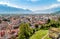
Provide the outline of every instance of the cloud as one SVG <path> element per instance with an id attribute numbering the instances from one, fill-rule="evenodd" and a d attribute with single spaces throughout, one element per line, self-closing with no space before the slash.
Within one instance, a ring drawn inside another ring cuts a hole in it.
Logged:
<path id="1" fill-rule="evenodd" d="M 46 5 L 47 6 L 43 5 L 45 6 L 40 6 L 32 7 L 26 6 L 22 6 L 10 3 L 11 2 L 4 1 L 0 1 L 0 4 L 7 5 L 13 7 L 26 9 L 29 9 L 33 11 L 38 10 L 45 10 L 54 8 L 59 7 L 60 7 L 60 3 L 56 4 L 52 4 L 48 6 Z M 36 0 L 29 0 L 32 1 L 38 1 Z"/>
<path id="2" fill-rule="evenodd" d="M 60 2 L 60 0 L 56 0 L 59 2 Z"/>
<path id="3" fill-rule="evenodd" d="M 1 1 L 0 4 L 8 4 L 10 3 L 6 2 Z"/>
<path id="4" fill-rule="evenodd" d="M 60 7 L 60 4 L 51 4 L 53 5 L 45 6 L 44 6 L 36 8 L 36 10 L 45 10 L 54 8 L 59 7 Z"/>
<path id="5" fill-rule="evenodd" d="M 27 9 L 22 6 L 19 6 L 15 4 L 13 4 L 7 1 L 0 1 L 0 5 L 6 5 L 12 7 L 18 8 Z"/>
<path id="6" fill-rule="evenodd" d="M 48 9 L 55 8 L 57 7 L 60 7 L 60 4 L 53 4 L 44 8 Z"/>
<path id="7" fill-rule="evenodd" d="M 17 6 L 12 4 L 6 1 L 7 2 L 1 1 L 0 3 L 1 5 L 5 5 L 13 7 L 19 7 Z"/>

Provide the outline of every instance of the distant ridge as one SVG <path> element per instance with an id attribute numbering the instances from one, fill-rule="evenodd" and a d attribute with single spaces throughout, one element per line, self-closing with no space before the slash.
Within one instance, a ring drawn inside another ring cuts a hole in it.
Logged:
<path id="1" fill-rule="evenodd" d="M 60 11 L 55 11 L 57 12 L 51 13 L 54 14 L 60 14 Z"/>
<path id="2" fill-rule="evenodd" d="M 29 13 L 33 12 L 31 10 L 19 8 L 9 6 L 0 4 L 0 14 L 7 14 L 5 13 L 10 14 L 17 14 L 15 13 L 20 14 Z"/>
<path id="3" fill-rule="evenodd" d="M 55 7 L 53 8 L 44 10 L 40 10 L 34 11 L 37 13 L 49 14 L 54 13 L 58 11 L 60 11 L 60 7 Z"/>
<path id="4" fill-rule="evenodd" d="M 18 8 L 6 5 L 0 4 L 0 14 L 49 14 L 54 13 L 58 11 L 60 11 L 60 7 L 55 7 L 50 9 L 42 10 L 38 10 L 34 11 L 27 9 Z"/>

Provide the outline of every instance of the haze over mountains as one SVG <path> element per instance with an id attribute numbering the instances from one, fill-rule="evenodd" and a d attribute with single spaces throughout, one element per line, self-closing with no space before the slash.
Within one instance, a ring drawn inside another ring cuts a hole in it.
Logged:
<path id="1" fill-rule="evenodd" d="M 19 14 L 23 14 L 30 13 L 33 11 L 26 9 L 18 8 L 6 5 L 4 5 L 0 4 L 0 14 L 7 14 L 5 13 L 10 14 L 17 14 L 15 13 Z"/>
<path id="2" fill-rule="evenodd" d="M 38 13 L 42 13 L 44 14 L 47 13 L 45 14 L 52 13 L 60 11 L 60 7 L 54 7 L 54 8 L 43 10 L 38 10 L 34 12 Z M 48 7 L 47 6 L 47 8 L 48 8 Z"/>
<path id="3" fill-rule="evenodd" d="M 38 10 L 34 11 L 27 9 L 18 8 L 6 5 L 0 4 L 0 14 L 7 14 L 5 13 L 10 14 L 17 14 L 15 13 L 20 14 L 47 14 L 55 12 L 60 11 L 60 7 L 56 7 L 51 9 L 42 10 Z M 48 8 L 48 7 L 47 6 L 47 8 Z"/>

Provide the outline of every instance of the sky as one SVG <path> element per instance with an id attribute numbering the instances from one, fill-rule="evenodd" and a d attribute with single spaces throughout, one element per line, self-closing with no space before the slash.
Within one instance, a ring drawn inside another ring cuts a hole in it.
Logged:
<path id="1" fill-rule="evenodd" d="M 0 0 L 0 4 L 4 4 L 10 6 L 18 8 L 29 9 L 33 11 L 40 10 L 44 10 L 53 8 L 58 7 L 60 7 L 60 0 Z"/>

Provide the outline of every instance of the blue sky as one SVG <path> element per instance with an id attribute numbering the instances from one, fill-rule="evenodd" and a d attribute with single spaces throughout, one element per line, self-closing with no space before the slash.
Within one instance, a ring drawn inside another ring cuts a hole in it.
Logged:
<path id="1" fill-rule="evenodd" d="M 50 9 L 56 7 L 60 7 L 60 0 L 0 0 L 0 4 L 5 4 L 9 6 L 20 8 L 27 9 L 29 9 L 33 11 L 40 10 Z"/>

